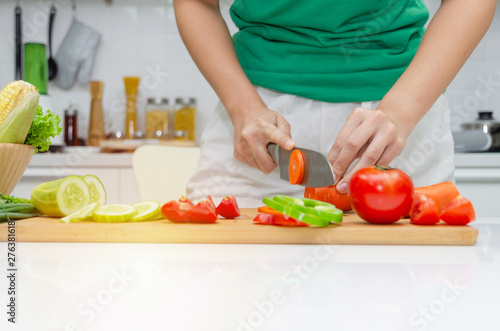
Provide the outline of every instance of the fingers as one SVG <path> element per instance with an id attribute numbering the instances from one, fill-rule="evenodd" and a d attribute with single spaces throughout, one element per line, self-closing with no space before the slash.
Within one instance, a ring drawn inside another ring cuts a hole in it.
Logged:
<path id="1" fill-rule="evenodd" d="M 365 151 L 361 154 L 359 159 L 355 166 L 337 182 L 337 191 L 340 193 L 346 193 L 348 189 L 348 183 L 355 172 L 363 168 L 372 166 L 378 163 L 378 161 L 383 154 L 385 149 L 385 141 L 379 138 L 372 141 L 369 145 L 365 145 L 366 147 Z"/>
<path id="2" fill-rule="evenodd" d="M 273 171 L 277 165 L 267 150 L 268 143 L 273 142 L 286 149 L 291 149 L 295 146 L 295 142 L 291 139 L 290 132 L 290 126 L 288 122 L 277 113 L 269 110 L 262 116 L 256 116 L 244 125 L 241 130 L 235 128 L 235 141 L 234 156 L 241 162 L 250 166 L 258 169 L 264 173 L 269 173 Z"/>
<path id="3" fill-rule="evenodd" d="M 338 193 L 346 193 L 349 180 L 357 170 L 377 164 L 389 164 L 394 158 L 400 154 L 404 147 L 405 141 L 398 131 L 394 122 L 380 110 L 373 110 L 357 108 L 349 117 L 335 142 L 329 155 L 329 160 L 332 164 L 332 167 L 335 174 L 337 189 Z M 346 172 L 352 163 L 359 156 L 357 164 L 347 173 Z"/>
<path id="4" fill-rule="evenodd" d="M 286 150 L 290 150 L 294 148 L 296 144 L 291 138 L 290 135 L 285 134 L 284 132 L 277 128 L 271 131 L 268 137 L 268 142 L 273 142 L 286 149 Z"/>
<path id="5" fill-rule="evenodd" d="M 349 116 L 345 124 L 339 133 L 334 143 L 328 156 L 328 159 L 332 165 L 337 158 L 343 147 L 346 141 L 356 128 L 360 125 L 362 121 L 358 114 L 364 110 L 360 108 L 356 108 Z"/>

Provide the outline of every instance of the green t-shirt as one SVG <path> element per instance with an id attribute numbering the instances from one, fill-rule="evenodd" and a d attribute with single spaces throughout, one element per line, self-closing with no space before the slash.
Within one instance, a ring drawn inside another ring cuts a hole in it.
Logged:
<path id="1" fill-rule="evenodd" d="M 242 67 L 253 84 L 286 93 L 327 102 L 355 102 L 381 100 L 407 67 L 414 56 L 424 32 L 424 27 L 429 15 L 426 7 L 422 0 L 322 0 L 297 1 L 285 0 L 235 0 L 230 10 L 231 17 L 239 30 L 233 37 L 235 48 Z"/>

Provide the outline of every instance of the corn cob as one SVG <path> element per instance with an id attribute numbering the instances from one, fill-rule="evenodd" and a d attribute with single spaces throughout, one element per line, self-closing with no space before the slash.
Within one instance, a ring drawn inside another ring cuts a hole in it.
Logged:
<path id="1" fill-rule="evenodd" d="M 22 81 L 16 81 L 10 83 L 0 91 L 0 143 L 16 143 L 20 144 L 24 143 L 37 109 L 39 99 L 39 95 L 35 87 L 29 83 Z"/>

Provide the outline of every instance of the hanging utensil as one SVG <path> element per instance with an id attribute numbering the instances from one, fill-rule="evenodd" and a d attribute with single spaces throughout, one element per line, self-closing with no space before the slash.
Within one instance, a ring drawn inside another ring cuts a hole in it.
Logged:
<path id="1" fill-rule="evenodd" d="M 48 74 L 49 80 L 53 80 L 57 75 L 58 71 L 58 67 L 56 62 L 52 56 L 52 35 L 53 27 L 55 16 L 57 11 L 53 0 L 50 11 L 49 26 L 49 35 L 48 39 L 49 41 L 48 45 L 49 49 L 48 70 L 49 76 Z"/>
<path id="2" fill-rule="evenodd" d="M 88 26 L 78 21 L 76 17 L 76 1 L 73 0 L 73 20 L 67 33 L 57 51 L 55 58 L 59 67 L 59 72 L 55 81 L 56 85 L 62 89 L 70 89 L 77 80 L 82 85 L 86 85 L 90 83 L 92 69 L 95 59 L 96 52 L 101 39 L 101 34 Z"/>
<path id="3" fill-rule="evenodd" d="M 17 4 L 15 8 L 15 80 L 22 80 L 22 31 L 21 20 L 22 10 L 20 6 L 20 2 L 21 1 L 17 0 Z"/>

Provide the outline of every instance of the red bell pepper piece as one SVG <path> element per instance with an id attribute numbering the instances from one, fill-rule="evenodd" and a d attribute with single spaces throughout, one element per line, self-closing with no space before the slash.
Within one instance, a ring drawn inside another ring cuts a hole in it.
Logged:
<path id="1" fill-rule="evenodd" d="M 227 196 L 222 199 L 222 200 L 216 209 L 217 214 L 221 215 L 222 216 L 227 219 L 233 219 L 241 215 L 237 202 L 234 196 Z"/>
<path id="2" fill-rule="evenodd" d="M 216 222 L 218 218 L 217 215 L 215 206 L 212 199 L 210 195 L 204 200 L 202 200 L 192 207 L 185 215 L 188 222 L 199 223 L 212 223 Z"/>
<path id="3" fill-rule="evenodd" d="M 254 223 L 259 224 L 264 224 L 273 225 L 273 216 L 275 215 L 261 213 L 263 214 L 257 214 L 253 220 Z"/>
<path id="4" fill-rule="evenodd" d="M 274 214 L 267 214 L 263 213 L 261 214 L 257 214 L 255 218 L 253 219 L 254 223 L 259 224 L 271 225 L 286 226 L 309 226 L 308 224 L 300 221 L 295 220 L 295 219 L 283 214 L 278 215 Z"/>
<path id="5" fill-rule="evenodd" d="M 161 211 L 162 215 L 167 219 L 173 222 L 179 223 L 183 223 L 187 222 L 186 214 L 193 208 L 194 204 L 190 199 L 182 195 L 178 201 L 172 200 L 166 203 L 162 206 Z"/>
<path id="6" fill-rule="evenodd" d="M 467 199 L 460 195 L 452 199 L 445 208 L 441 215 L 441 219 L 445 222 L 450 225 L 465 225 L 475 220 L 475 212 L 472 203 Z"/>
<path id="7" fill-rule="evenodd" d="M 417 225 L 432 225 L 436 224 L 440 221 L 439 208 L 436 202 L 431 198 L 421 193 L 416 193 L 414 197 L 413 204 L 410 213 L 410 222 Z"/>

